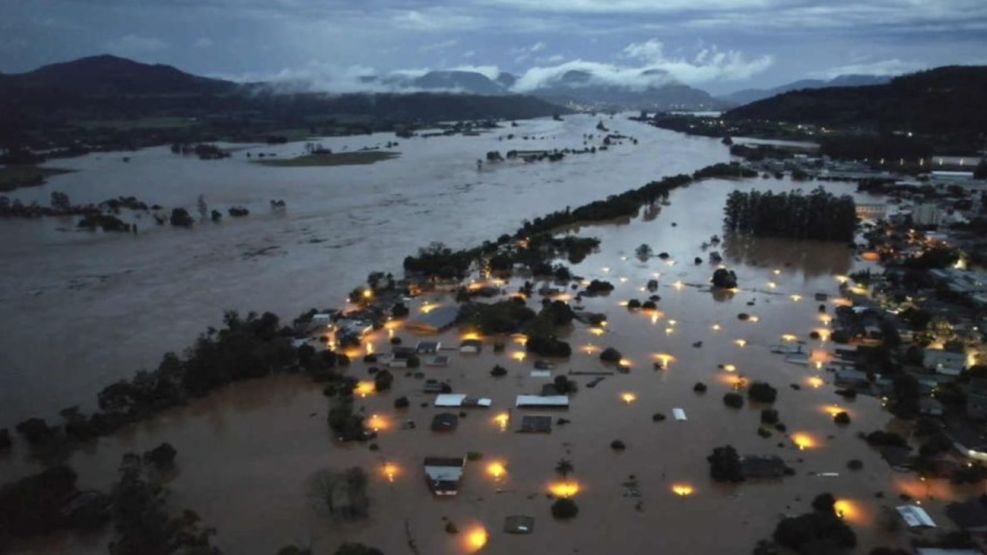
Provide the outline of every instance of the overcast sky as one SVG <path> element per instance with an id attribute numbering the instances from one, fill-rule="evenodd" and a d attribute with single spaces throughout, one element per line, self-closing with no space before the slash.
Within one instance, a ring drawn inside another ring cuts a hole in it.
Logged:
<path id="1" fill-rule="evenodd" d="M 356 77 L 367 73 L 479 66 L 484 72 L 508 71 L 523 76 L 522 88 L 566 68 L 589 68 L 617 79 L 638 74 L 641 69 L 663 69 L 681 81 L 718 94 L 752 86 L 772 86 L 802 78 L 854 73 L 899 73 L 938 65 L 987 63 L 987 0 L 318 0 L 0 0 L 0 72 L 21 72 L 49 63 L 107 52 L 143 61 L 166 63 L 194 73 L 240 79 L 313 79 L 329 87 L 346 88 L 356 83 Z"/>

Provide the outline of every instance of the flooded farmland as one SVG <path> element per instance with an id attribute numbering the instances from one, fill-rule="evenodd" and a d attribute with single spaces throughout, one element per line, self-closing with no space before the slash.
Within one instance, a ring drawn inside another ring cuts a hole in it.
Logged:
<path id="1" fill-rule="evenodd" d="M 128 195 L 169 208 L 183 206 L 194 214 L 199 194 L 212 208 L 247 207 L 253 213 L 247 218 L 199 225 L 190 230 L 155 225 L 148 215 L 138 220 L 139 235 L 75 232 L 73 220 L 0 221 L 5 240 L 0 248 L 0 322 L 7 322 L 0 337 L 0 426 L 9 426 L 32 414 L 52 415 L 70 405 L 89 406 L 104 385 L 156 365 L 165 351 L 183 349 L 210 325 L 219 324 L 224 309 L 272 311 L 288 319 L 312 307 L 336 306 L 371 270 L 400 271 L 403 257 L 435 240 L 460 248 L 516 229 L 524 219 L 619 192 L 663 176 L 692 171 L 729 158 L 728 149 L 716 140 L 686 136 L 621 119 L 607 120 L 612 129 L 639 139 L 593 154 L 571 156 L 558 163 L 507 162 L 478 169 L 475 162 L 491 150 L 584 148 L 584 134 L 596 135 L 586 146 L 600 144 L 599 118 L 573 115 L 564 121 L 530 120 L 479 135 L 406 139 L 393 149 L 401 157 L 370 165 L 282 168 L 253 165 L 245 156 L 276 153 L 282 158 L 305 154 L 305 143 L 237 149 L 229 160 L 207 161 L 173 155 L 167 147 L 54 161 L 49 164 L 79 171 L 51 178 L 46 186 L 17 190 L 10 197 L 47 205 L 51 191 L 63 191 L 78 205 Z M 393 134 L 325 138 L 317 142 L 337 153 L 382 145 L 395 139 Z M 271 213 L 269 200 L 286 200 L 286 212 Z"/>
<path id="2" fill-rule="evenodd" d="M 668 205 L 629 221 L 574 229 L 570 233 L 601 238 L 601 249 L 570 269 L 579 277 L 611 280 L 616 289 L 608 295 L 582 299 L 581 307 L 609 315 L 604 328 L 575 323 L 565 338 L 575 350 L 570 359 L 555 361 L 554 374 L 569 374 L 580 385 L 565 412 L 514 409 L 515 395 L 537 393 L 548 379 L 531 377 L 535 357 L 525 354 L 520 338 L 485 338 L 485 349 L 478 356 L 449 351 L 449 367 L 421 369 L 425 377 L 448 381 L 456 392 L 491 398 L 491 409 L 466 409 L 456 432 L 430 432 L 427 425 L 440 410 L 422 390 L 423 380 L 398 370 L 391 391 L 356 399 L 356 405 L 379 424 L 378 451 L 361 444 L 335 445 L 325 422 L 327 403 L 320 387 L 289 375 L 232 385 L 201 401 L 125 430 L 70 458 L 85 486 L 107 487 L 115 478 L 120 455 L 169 441 L 178 448 L 178 467 L 169 482 L 171 506 L 193 509 L 218 530 L 216 544 L 229 553 L 273 553 L 286 543 L 312 547 L 314 553 L 329 553 L 344 541 L 360 541 L 391 553 L 422 553 L 448 555 L 475 552 L 469 532 L 482 527 L 488 534 L 484 552 L 495 553 L 691 553 L 748 552 L 757 540 L 769 536 L 780 516 L 804 513 L 815 495 L 828 491 L 840 499 L 844 516 L 857 533 L 862 553 L 877 545 L 906 545 L 905 532 L 885 532 L 882 514 L 904 493 L 920 500 L 936 520 L 943 519 L 942 501 L 962 497 L 950 485 L 896 474 L 856 434 L 895 425 L 876 399 L 862 396 L 850 402 L 834 394 L 832 375 L 814 366 L 833 345 L 809 335 L 828 328 L 814 295 L 824 292 L 828 314 L 840 299 L 837 277 L 868 266 L 843 244 L 723 237 L 723 243 L 704 250 L 701 245 L 721 231 L 722 203 L 733 188 L 791 188 L 791 182 L 758 179 L 740 182 L 711 180 L 673 191 Z M 241 301 L 298 302 L 295 311 L 341 298 L 368 270 L 384 266 L 418 245 L 412 239 L 394 236 L 391 240 L 410 243 L 400 253 L 381 236 L 378 250 L 360 241 L 358 253 L 344 255 L 344 248 L 309 267 L 301 254 L 264 259 L 249 267 L 237 255 L 227 261 L 255 272 L 243 279 L 280 279 L 284 285 L 258 300 L 230 278 Z M 317 471 L 357 465 L 370 473 L 371 518 L 353 525 L 338 522 L 314 509 L 307 483 Z M 743 455 L 779 455 L 796 473 L 784 479 L 727 485 L 711 482 L 705 458 L 714 447 L 731 443 Z M 742 381 L 765 380 L 779 389 L 775 407 L 788 430 L 758 437 L 761 405 L 749 402 L 739 409 L 725 407 L 721 397 Z M 470 451 L 483 456 L 468 463 L 458 497 L 435 500 L 425 485 L 421 463 L 425 456 L 463 456 Z M 522 208 L 504 203 L 501 224 L 448 222 L 444 241 L 466 245 L 511 229 L 518 221 L 558 205 L 528 200 Z M 580 515 L 568 523 L 551 519 L 548 495 L 559 458 L 573 462 Z M 713 294 L 706 285 L 716 265 L 707 261 L 714 249 L 738 276 L 738 291 Z M 515 434 L 523 414 L 546 414 L 571 421 L 547 434 Z M 810 364 L 793 364 L 769 350 L 771 344 L 803 342 Z M 630 311 L 622 303 L 651 295 L 642 289 L 650 279 L 658 280 L 658 311 Z M 516 536 L 500 532 L 505 517 L 518 514 L 535 516 L 534 533 Z M 106 538 L 62 538 L 59 547 L 70 552 L 103 552 Z M 572 205 L 603 196 L 601 182 L 561 193 Z M 348 280 L 342 283 L 293 281 L 316 266 Z M 626 374 L 598 360 L 601 348 L 616 347 L 626 359 Z M 3 462 L 4 472 L 26 473 L 24 450 Z M 434 338 L 454 349 L 468 330 L 453 329 Z M 365 338 L 378 351 L 386 351 L 389 332 L 385 328 Z M 423 304 L 452 303 L 451 297 L 434 295 L 417 298 L 411 312 L 421 311 Z M 634 250 L 643 242 L 668 258 L 636 259 Z M 238 299 L 204 273 L 202 285 L 232 301 Z M 412 346 L 421 337 L 398 326 L 392 333 Z M 847 411 L 853 422 L 841 428 L 832 421 L 833 410 Z M 353 361 L 349 373 L 366 380 L 368 363 Z M 501 463 L 504 471 L 497 479 L 486 471 L 490 462 Z M 612 188 L 615 192 L 655 177 L 644 176 Z M 508 369 L 504 378 L 489 375 L 496 363 Z M 297 265 L 280 275 L 278 266 L 294 257 Z M 393 408 L 400 395 L 411 399 L 408 409 Z M 714 143 L 702 142 L 714 161 L 719 151 Z M 848 185 L 826 184 L 832 192 L 851 192 Z M 524 166 L 517 171 L 552 171 L 549 166 Z M 860 459 L 863 470 L 847 470 L 849 459 Z M 670 417 L 676 407 L 687 414 L 685 422 Z M 502 287 L 512 294 L 522 282 L 516 279 Z M 709 386 L 705 394 L 692 391 L 696 381 Z M 336 255 L 346 258 L 348 266 L 334 269 Z M 492 352 L 497 340 L 507 343 L 504 353 Z M 614 439 L 626 443 L 625 451 L 611 450 Z M 461 532 L 447 534 L 445 517 Z M 155 236 L 181 235 L 179 231 L 161 230 Z M 257 219 L 242 226 L 274 225 Z M 630 133 L 644 138 L 649 129 Z M 50 541 L 34 549 L 50 550 Z M 669 417 L 655 422 L 655 412 Z M 537 308 L 538 295 L 527 302 Z"/>

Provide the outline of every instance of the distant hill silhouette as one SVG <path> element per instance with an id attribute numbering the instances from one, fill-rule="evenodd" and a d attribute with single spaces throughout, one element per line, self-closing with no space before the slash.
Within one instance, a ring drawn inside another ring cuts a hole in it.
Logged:
<path id="1" fill-rule="evenodd" d="M 743 105 L 788 92 L 806 89 L 814 89 L 830 87 L 849 87 L 885 84 L 893 78 L 889 76 L 863 75 L 841 75 L 828 80 L 816 79 L 804 79 L 767 89 L 743 89 L 717 98 L 732 105 Z"/>
<path id="2" fill-rule="evenodd" d="M 931 134 L 946 134 L 972 136 L 981 135 L 987 127 L 987 110 L 984 106 L 984 100 L 987 96 L 987 66 L 946 66 L 895 78 L 883 85 L 827 88 L 789 92 L 730 110 L 723 117 L 735 120 L 763 120 L 811 124 L 843 128 L 859 128 L 884 132 L 902 130 Z"/>
<path id="3" fill-rule="evenodd" d="M 237 83 L 193 75 L 164 64 L 146 64 L 110 55 L 100 55 L 45 66 L 26 73 L 5 75 L 1 82 L 6 86 L 30 90 L 59 90 L 85 96 L 142 95 L 196 94 L 221 94 L 233 92 L 240 87 Z"/>

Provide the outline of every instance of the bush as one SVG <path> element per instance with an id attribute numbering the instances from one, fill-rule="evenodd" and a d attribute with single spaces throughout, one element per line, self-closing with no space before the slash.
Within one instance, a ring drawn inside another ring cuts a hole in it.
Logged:
<path id="1" fill-rule="evenodd" d="M 851 420 L 849 415 L 845 411 L 841 411 L 835 414 L 833 419 L 836 424 L 841 425 L 848 425 Z"/>
<path id="2" fill-rule="evenodd" d="M 725 405 L 729 407 L 738 409 L 742 407 L 744 403 L 744 399 L 740 394 L 733 392 L 727 392 L 723 397 L 723 401 Z"/>
<path id="3" fill-rule="evenodd" d="M 599 356 L 600 360 L 610 363 L 617 363 L 623 358 L 621 353 L 613 347 L 608 347 L 603 350 Z"/>
<path id="4" fill-rule="evenodd" d="M 507 369 L 500 365 L 495 365 L 491 371 L 490 370 L 490 375 L 494 377 L 501 377 L 507 375 Z"/>
<path id="5" fill-rule="evenodd" d="M 539 356 L 564 358 L 571 356 L 571 346 L 566 342 L 560 340 L 553 336 L 530 335 L 526 343 L 526 350 Z"/>
<path id="6" fill-rule="evenodd" d="M 616 451 L 622 451 L 626 449 L 626 444 L 621 440 L 613 440 L 610 445 L 611 449 L 615 450 Z"/>
<path id="7" fill-rule="evenodd" d="M 707 391 L 707 387 L 704 383 L 700 382 L 697 382 L 693 387 L 693 391 L 697 393 L 704 393 Z"/>
<path id="8" fill-rule="evenodd" d="M 847 468 L 851 470 L 861 470 L 863 467 L 863 462 L 857 459 L 852 459 L 847 462 Z"/>
<path id="9" fill-rule="evenodd" d="M 579 511 L 577 504 L 572 499 L 566 498 L 557 499 L 552 505 L 551 510 L 552 516 L 557 519 L 570 519 L 576 517 Z"/>
<path id="10" fill-rule="evenodd" d="M 190 227 L 193 225 L 194 221 L 188 211 L 183 208 L 174 208 L 170 216 L 170 222 L 172 226 L 183 227 Z"/>
<path id="11" fill-rule="evenodd" d="M 778 423 L 779 419 L 779 415 L 777 410 L 773 409 L 763 409 L 761 412 L 761 422 L 765 424 L 773 425 Z"/>
<path id="12" fill-rule="evenodd" d="M 400 409 L 407 408 L 410 404 L 409 399 L 405 396 L 401 396 L 394 400 L 394 407 Z"/>
<path id="13" fill-rule="evenodd" d="M 777 390 L 769 384 L 765 382 L 753 382 L 748 390 L 748 397 L 753 401 L 764 403 L 772 403 L 776 400 L 777 394 Z"/>
<path id="14" fill-rule="evenodd" d="M 909 447 L 907 440 L 903 437 L 895 433 L 877 430 L 865 436 L 867 443 L 872 446 L 878 446 Z"/>
<path id="15" fill-rule="evenodd" d="M 177 451 L 170 443 L 164 442 L 157 447 L 144 453 L 144 460 L 153 464 L 160 469 L 172 466 L 177 455 Z"/>
<path id="16" fill-rule="evenodd" d="M 743 480 L 739 456 L 736 449 L 729 445 L 714 448 L 712 454 L 706 458 L 710 465 L 710 475 L 715 481 L 722 482 L 739 482 Z"/>
<path id="17" fill-rule="evenodd" d="M 737 287 L 737 279 L 736 274 L 732 271 L 721 268 L 719 268 L 714 273 L 712 277 L 712 285 L 717 288 L 730 289 Z"/>
<path id="18" fill-rule="evenodd" d="M 390 389 L 394 378 L 392 373 L 388 369 L 383 369 L 374 374 L 374 382 L 376 391 L 381 392 L 386 391 Z"/>

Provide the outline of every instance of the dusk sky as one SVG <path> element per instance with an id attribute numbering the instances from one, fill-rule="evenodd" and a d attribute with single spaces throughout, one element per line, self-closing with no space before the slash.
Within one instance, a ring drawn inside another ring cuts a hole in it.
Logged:
<path id="1" fill-rule="evenodd" d="M 0 72 L 21 72 L 45 64 L 106 52 L 143 61 L 166 63 L 194 73 L 242 80 L 309 79 L 328 89 L 345 90 L 355 88 L 358 76 L 372 73 L 477 66 L 490 75 L 506 70 L 523 77 L 519 85 L 522 90 L 566 69 L 587 68 L 614 81 L 630 79 L 642 69 L 663 69 L 678 80 L 718 94 L 752 86 L 772 86 L 807 77 L 827 77 L 848 73 L 895 74 L 943 64 L 987 64 L 987 1 L 979 0 L 627 0 L 0 0 Z"/>

